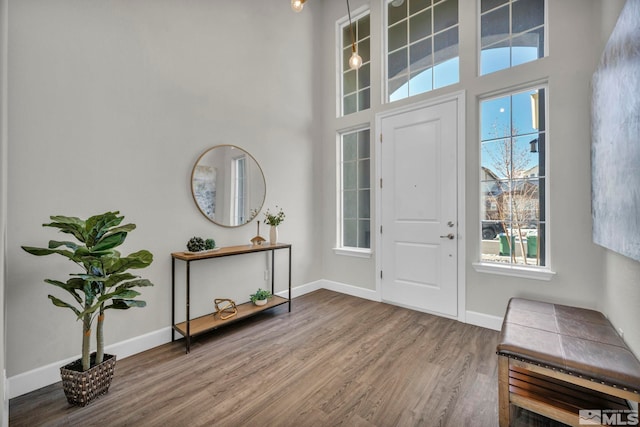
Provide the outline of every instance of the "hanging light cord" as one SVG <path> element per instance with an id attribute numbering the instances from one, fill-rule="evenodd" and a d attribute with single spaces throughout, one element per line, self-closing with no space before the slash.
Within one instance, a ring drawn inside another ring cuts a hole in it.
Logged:
<path id="1" fill-rule="evenodd" d="M 356 52 L 355 44 L 355 40 L 354 35 L 352 22 L 350 10 L 349 0 L 346 0 L 347 7 L 348 13 L 349 22 L 351 39 L 352 43 L 352 52 Z"/>

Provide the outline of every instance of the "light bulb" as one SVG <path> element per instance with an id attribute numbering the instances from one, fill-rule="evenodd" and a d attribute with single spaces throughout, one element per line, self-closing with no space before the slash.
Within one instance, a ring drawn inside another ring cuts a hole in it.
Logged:
<path id="1" fill-rule="evenodd" d="M 362 64 L 362 58 L 358 55 L 356 51 L 354 51 L 349 59 L 349 64 L 350 68 L 355 70 L 360 68 Z"/>
<path id="2" fill-rule="evenodd" d="M 302 0 L 291 0 L 291 7 L 293 11 L 297 13 L 302 11 L 303 10 L 304 2 L 306 1 Z"/>

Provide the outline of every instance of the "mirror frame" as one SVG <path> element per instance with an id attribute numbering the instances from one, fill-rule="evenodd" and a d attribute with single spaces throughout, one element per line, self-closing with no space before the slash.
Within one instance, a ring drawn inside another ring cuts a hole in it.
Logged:
<path id="1" fill-rule="evenodd" d="M 200 213 L 207 219 L 213 223 L 222 227 L 229 228 L 234 228 L 243 226 L 252 222 L 256 218 L 263 208 L 266 197 L 266 181 L 263 170 L 255 158 L 247 151 L 242 148 L 232 144 L 220 144 L 206 149 L 197 159 L 192 169 L 190 183 L 191 192 L 193 200 Z M 198 166 L 202 158 L 217 148 L 221 148 L 223 147 L 229 147 L 233 149 L 236 149 L 246 154 L 247 158 L 254 162 L 262 178 L 264 185 L 264 192 L 258 208 L 255 210 L 255 214 L 242 224 L 234 225 L 228 224 L 224 224 L 213 219 L 205 213 L 196 198 L 194 187 L 194 177 Z"/>

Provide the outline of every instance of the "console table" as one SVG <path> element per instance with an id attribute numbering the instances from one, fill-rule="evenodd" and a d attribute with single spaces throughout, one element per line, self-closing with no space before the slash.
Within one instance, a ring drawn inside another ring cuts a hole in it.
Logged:
<path id="1" fill-rule="evenodd" d="M 278 244 L 248 245 L 225 247 L 211 251 L 193 252 L 175 252 L 171 254 L 172 263 L 172 342 L 175 341 L 175 332 L 179 333 L 185 337 L 186 353 L 190 352 L 191 337 L 210 331 L 244 318 L 249 317 L 271 308 L 284 304 L 288 304 L 288 311 L 291 312 L 291 244 L 277 243 Z M 191 291 L 190 278 L 190 268 L 192 262 L 266 251 L 271 251 L 271 292 L 273 297 L 269 299 L 266 305 L 257 306 L 250 302 L 237 305 L 238 314 L 225 320 L 215 317 L 213 313 L 191 319 L 190 314 L 190 295 Z M 175 315 L 175 297 L 176 293 L 175 274 L 176 259 L 186 262 L 186 321 L 176 324 Z M 274 287 L 275 271 L 275 263 L 274 259 L 275 251 L 288 249 L 288 298 L 276 296 Z"/>

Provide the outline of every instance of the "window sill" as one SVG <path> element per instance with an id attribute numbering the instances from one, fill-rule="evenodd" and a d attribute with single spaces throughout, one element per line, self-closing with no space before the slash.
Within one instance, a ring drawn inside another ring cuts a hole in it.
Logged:
<path id="1" fill-rule="evenodd" d="M 481 262 L 472 264 L 476 272 L 502 275 L 516 277 L 545 281 L 549 281 L 554 277 L 556 273 L 547 268 L 535 268 L 517 265 L 518 266 L 510 265 L 503 265 L 491 263 L 485 263 Z"/>
<path id="2" fill-rule="evenodd" d="M 346 248 L 334 248 L 333 250 L 336 255 L 340 255 L 356 257 L 361 258 L 371 258 L 373 252 L 369 249 Z"/>

